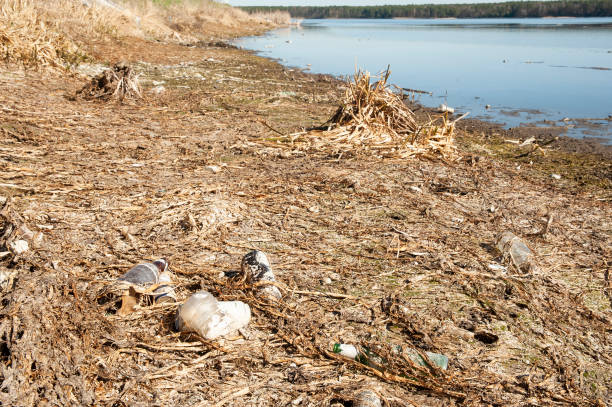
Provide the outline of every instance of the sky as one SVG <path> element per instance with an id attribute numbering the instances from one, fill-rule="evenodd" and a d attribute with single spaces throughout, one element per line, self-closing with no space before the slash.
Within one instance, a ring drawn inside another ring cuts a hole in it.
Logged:
<path id="1" fill-rule="evenodd" d="M 235 6 L 315 6 L 338 5 L 351 5 L 355 6 L 374 5 L 384 5 L 391 4 L 395 5 L 402 4 L 437 4 L 470 3 L 498 2 L 501 0 L 349 0 L 289 0 L 225 0 L 225 2 Z"/>

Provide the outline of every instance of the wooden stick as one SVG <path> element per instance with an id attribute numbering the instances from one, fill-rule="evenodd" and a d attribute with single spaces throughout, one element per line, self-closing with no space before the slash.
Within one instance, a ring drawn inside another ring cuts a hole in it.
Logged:
<path id="1" fill-rule="evenodd" d="M 337 293 L 324 292 L 312 291 L 292 291 L 292 293 L 297 294 L 307 295 L 320 296 L 333 298 L 348 299 L 352 299 L 357 300 L 361 298 L 350 295 Z"/>
<path id="2" fill-rule="evenodd" d="M 247 394 L 258 388 L 262 387 L 264 384 L 260 384 L 253 387 L 248 386 L 236 392 L 231 390 L 222 394 L 221 397 L 225 397 L 220 401 L 213 407 L 221 407 L 230 401 L 236 398 Z M 210 404 L 207 402 L 197 405 L 198 407 L 202 406 L 207 406 Z"/>
<path id="3" fill-rule="evenodd" d="M 275 129 L 264 121 L 265 120 L 261 119 L 257 121 L 259 122 L 269 129 L 278 134 L 282 136 L 286 136 L 286 135 Z"/>

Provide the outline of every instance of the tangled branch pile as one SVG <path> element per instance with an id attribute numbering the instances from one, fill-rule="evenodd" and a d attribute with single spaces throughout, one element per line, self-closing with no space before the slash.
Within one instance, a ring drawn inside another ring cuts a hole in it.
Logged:
<path id="1" fill-rule="evenodd" d="M 123 63 L 119 63 L 114 65 L 111 69 L 106 70 L 99 75 L 91 79 L 91 81 L 80 90 L 78 91 L 78 95 L 84 99 L 89 100 L 101 100 L 106 101 L 112 99 L 122 100 L 126 98 L 141 98 L 142 96 L 139 84 L 138 75 L 135 74 L 131 67 Z"/>
<path id="2" fill-rule="evenodd" d="M 445 117 L 438 118 L 421 125 L 417 123 L 414 113 L 406 106 L 399 95 L 391 91 L 387 83 L 390 73 L 389 69 L 381 74 L 379 81 L 372 83 L 370 74 L 361 70 L 355 73 L 353 80 L 347 82 L 347 90 L 339 108 L 330 120 L 326 123 L 327 129 L 298 133 L 291 136 L 291 142 L 304 142 L 313 148 L 331 147 L 342 152 L 362 149 L 383 157 L 409 158 L 416 155 L 432 158 L 452 159 L 457 155 L 454 139 L 455 121 L 450 121 Z"/>

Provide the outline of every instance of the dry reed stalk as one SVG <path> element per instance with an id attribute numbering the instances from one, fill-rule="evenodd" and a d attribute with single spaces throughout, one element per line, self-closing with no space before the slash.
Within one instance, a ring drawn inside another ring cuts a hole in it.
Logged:
<path id="1" fill-rule="evenodd" d="M 65 60 L 78 53 L 76 45 L 60 32 L 55 29 L 53 22 L 41 15 L 39 8 L 35 3 L 23 0 L 10 0 L 3 3 L 0 9 L 0 52 L 6 63 L 19 63 L 26 67 L 40 67 L 61 68 L 65 66 Z"/>
<path id="2" fill-rule="evenodd" d="M 208 0 L 204 1 L 186 1 L 172 5 L 164 10 L 159 9 L 159 12 L 164 15 L 166 20 L 172 20 L 171 27 L 182 34 L 185 32 L 192 33 L 196 35 L 206 33 L 208 25 L 218 25 L 233 28 L 256 27 L 264 25 L 286 25 L 290 23 L 290 14 L 281 12 L 267 13 L 263 13 L 252 15 L 242 10 L 223 4 L 213 1 Z"/>
<path id="3" fill-rule="evenodd" d="M 175 33 L 163 23 L 160 8 L 147 3 L 137 4 L 133 2 L 126 3 L 124 7 L 106 7 L 93 2 L 87 5 L 79 1 L 69 0 L 51 0 L 44 2 L 38 2 L 31 0 L 7 0 L 0 3 L 0 56 L 5 62 L 19 64 L 26 68 L 39 68 L 57 70 L 65 70 L 85 59 L 90 41 L 127 36 L 140 38 L 151 37 L 162 39 L 171 39 Z"/>
<path id="4" fill-rule="evenodd" d="M 32 0 L 7 0 L 0 3 L 0 57 L 8 63 L 17 63 L 26 68 L 40 68 L 58 70 L 65 70 L 87 58 L 87 50 L 91 41 L 123 37 L 150 38 L 183 42 L 192 42 L 198 39 L 194 35 L 207 33 L 211 24 L 218 24 L 227 27 L 261 26 L 263 24 L 278 24 L 283 19 L 277 14 L 273 19 L 263 16 L 251 16 L 243 11 L 209 1 L 194 3 L 189 2 L 169 7 L 163 7 L 148 0 L 125 0 L 115 7 L 105 6 L 94 1 L 84 3 L 72 0 L 49 0 L 45 2 L 39 2 Z M 169 20 L 180 34 L 168 26 Z"/>
<path id="5" fill-rule="evenodd" d="M 413 112 L 405 105 L 400 96 L 391 91 L 387 83 L 390 73 L 388 68 L 385 72 L 381 73 L 378 81 L 371 83 L 370 73 L 359 70 L 355 74 L 352 81 L 347 81 L 347 90 L 339 108 L 326 124 L 327 130 L 317 130 L 290 135 L 288 140 L 298 145 L 317 150 L 331 147 L 340 152 L 359 150 L 367 151 L 382 157 L 406 158 L 416 156 L 432 158 L 453 159 L 458 156 L 454 141 L 455 121 L 449 121 L 445 115 L 420 125 L 417 123 Z"/>

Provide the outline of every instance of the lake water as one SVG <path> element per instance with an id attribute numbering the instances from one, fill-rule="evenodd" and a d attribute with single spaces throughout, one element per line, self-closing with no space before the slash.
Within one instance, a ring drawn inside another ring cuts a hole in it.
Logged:
<path id="1" fill-rule="evenodd" d="M 308 69 L 312 72 L 341 76 L 353 74 L 356 66 L 376 74 L 390 65 L 392 73 L 390 82 L 401 87 L 426 91 L 433 95 L 417 95 L 417 101 L 430 107 L 445 103 L 460 112 L 470 112 L 470 116 L 503 123 L 508 127 L 526 125 L 544 127 L 561 124 L 566 130 L 566 134 L 574 137 L 595 136 L 612 143 L 612 18 L 551 18 L 547 19 L 481 19 L 435 20 L 406 19 L 392 20 L 303 20 L 301 26 L 276 30 L 260 37 L 243 38 L 234 43 L 240 47 L 258 51 L 262 55 L 278 59 L 285 65 Z"/>

